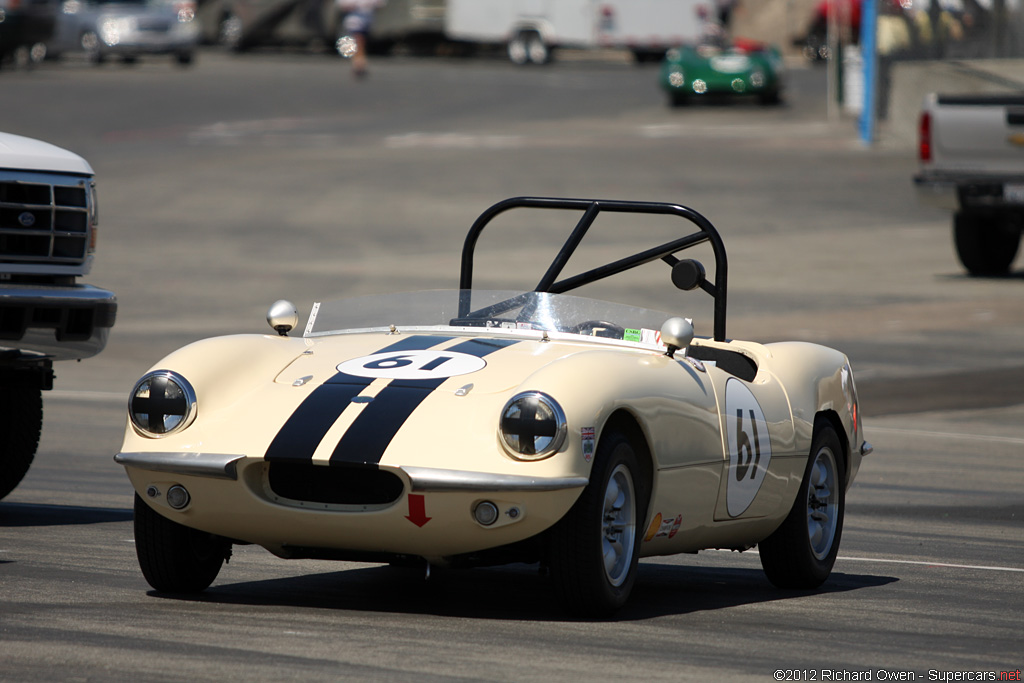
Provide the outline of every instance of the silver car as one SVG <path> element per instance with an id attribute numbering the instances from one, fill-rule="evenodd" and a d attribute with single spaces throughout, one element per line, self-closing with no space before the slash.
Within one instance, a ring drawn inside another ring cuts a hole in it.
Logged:
<path id="1" fill-rule="evenodd" d="M 191 64 L 194 58 L 199 36 L 198 23 L 195 19 L 195 3 L 191 0 L 65 0 L 58 16 L 53 36 L 47 46 L 49 55 L 56 57 L 66 53 L 84 53 L 89 60 L 101 64 L 107 57 L 115 56 L 130 64 L 143 55 L 172 55 L 181 66 Z"/>

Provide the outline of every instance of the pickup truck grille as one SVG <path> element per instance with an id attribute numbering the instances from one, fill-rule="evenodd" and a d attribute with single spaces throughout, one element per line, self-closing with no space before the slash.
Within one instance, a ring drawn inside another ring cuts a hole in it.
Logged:
<path id="1" fill-rule="evenodd" d="M 0 171 L 0 263 L 62 264 L 83 264 L 90 254 L 95 213 L 91 179 L 77 176 Z"/>

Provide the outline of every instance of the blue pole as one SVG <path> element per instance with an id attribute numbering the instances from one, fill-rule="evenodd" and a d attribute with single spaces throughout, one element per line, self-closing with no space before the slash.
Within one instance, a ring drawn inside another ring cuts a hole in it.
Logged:
<path id="1" fill-rule="evenodd" d="M 877 80 L 878 71 L 877 66 L 877 46 L 876 42 L 877 10 L 877 0 L 863 0 L 861 18 L 860 37 L 861 51 L 863 63 L 863 80 L 864 86 L 863 105 L 859 122 L 860 140 L 866 144 L 870 144 L 874 141 L 875 131 Z"/>

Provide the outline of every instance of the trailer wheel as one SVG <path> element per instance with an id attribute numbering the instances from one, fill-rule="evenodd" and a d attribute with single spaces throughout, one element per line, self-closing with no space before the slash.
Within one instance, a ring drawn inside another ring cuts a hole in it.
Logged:
<path id="1" fill-rule="evenodd" d="M 523 65 L 530 63 L 540 65 L 550 62 L 551 58 L 551 49 L 544 41 L 539 32 L 532 30 L 521 30 L 508 42 L 507 51 L 509 58 L 514 64 Z"/>

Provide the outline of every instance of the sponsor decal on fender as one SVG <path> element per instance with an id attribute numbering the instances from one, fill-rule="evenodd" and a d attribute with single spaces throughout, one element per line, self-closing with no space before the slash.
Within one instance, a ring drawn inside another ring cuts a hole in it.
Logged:
<path id="1" fill-rule="evenodd" d="M 680 514 L 673 518 L 664 519 L 661 513 L 657 513 L 651 523 L 644 538 L 644 542 L 648 542 L 655 538 L 673 538 L 678 532 L 681 527 L 682 515 Z"/>
<path id="2" fill-rule="evenodd" d="M 583 427 L 581 430 L 582 452 L 586 462 L 591 462 L 595 452 L 595 427 Z"/>

